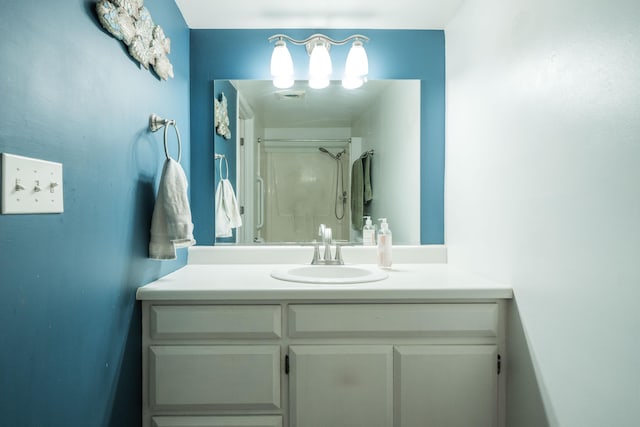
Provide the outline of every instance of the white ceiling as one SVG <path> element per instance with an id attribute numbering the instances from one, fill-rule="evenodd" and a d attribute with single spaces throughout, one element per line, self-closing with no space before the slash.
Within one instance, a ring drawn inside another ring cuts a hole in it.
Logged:
<path id="1" fill-rule="evenodd" d="M 330 86 L 321 90 L 310 89 L 305 81 L 296 81 L 292 88 L 284 90 L 275 88 L 271 81 L 245 80 L 233 81 L 235 87 L 250 107 L 255 115 L 260 117 L 265 127 L 274 128 L 303 128 L 348 127 L 369 107 L 376 101 L 390 84 L 390 80 L 369 81 L 359 89 L 353 90 L 342 89 L 340 81 L 332 81 Z"/>
<path id="2" fill-rule="evenodd" d="M 343 28 L 348 29 L 444 29 L 446 25 L 455 14 L 463 0 L 328 0 L 322 1 L 274 0 L 175 0 L 188 26 L 194 29 L 249 29 L 272 28 L 302 28 L 325 29 Z"/>

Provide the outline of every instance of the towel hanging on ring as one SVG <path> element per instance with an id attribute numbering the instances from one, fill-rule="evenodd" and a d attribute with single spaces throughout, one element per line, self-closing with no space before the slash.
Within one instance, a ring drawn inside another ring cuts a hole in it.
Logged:
<path id="1" fill-rule="evenodd" d="M 215 238 L 228 237 L 232 237 L 232 229 L 242 226 L 242 221 L 238 204 L 232 185 L 228 178 L 229 169 L 226 157 L 217 155 L 217 158 L 220 159 L 220 167 L 219 172 L 220 180 L 217 187 L 215 195 Z M 225 173 L 224 177 L 222 169 L 224 159 Z"/>
<path id="2" fill-rule="evenodd" d="M 351 222 L 354 229 L 361 230 L 363 225 L 364 205 L 368 204 L 373 198 L 373 192 L 371 182 L 371 163 L 373 151 L 369 150 L 361 155 L 358 159 L 355 160 L 352 166 L 351 189 Z"/>
<path id="3" fill-rule="evenodd" d="M 176 259 L 176 249 L 191 246 L 196 243 L 193 234 L 193 226 L 187 192 L 187 181 L 184 171 L 178 162 L 170 158 L 165 161 L 152 217 L 150 234 L 149 257 L 162 260 L 171 260 Z"/>
<path id="4" fill-rule="evenodd" d="M 150 121 L 150 130 L 158 131 L 160 126 L 164 126 L 164 147 L 166 159 L 163 168 L 156 200 L 152 216 L 149 249 L 149 258 L 164 260 L 171 260 L 176 259 L 176 249 L 191 246 L 196 243 L 193 237 L 193 226 L 188 197 L 186 176 L 179 162 L 181 157 L 181 144 L 179 132 L 174 120 L 165 120 L 153 115 Z M 169 125 L 173 125 L 175 130 L 178 142 L 178 154 L 177 161 L 171 158 L 169 154 L 167 140 L 167 133 Z"/>

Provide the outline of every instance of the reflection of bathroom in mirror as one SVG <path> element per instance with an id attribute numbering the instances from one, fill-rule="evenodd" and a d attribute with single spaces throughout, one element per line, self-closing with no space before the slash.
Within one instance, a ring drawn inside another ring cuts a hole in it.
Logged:
<path id="1" fill-rule="evenodd" d="M 299 81 L 290 89 L 276 89 L 270 81 L 233 80 L 238 102 L 237 135 L 229 143 L 237 142 L 237 166 L 235 187 L 239 204 L 244 207 L 243 226 L 238 228 L 235 239 L 238 244 L 275 244 L 309 242 L 316 239 L 319 224 L 325 224 L 332 229 L 334 240 L 361 242 L 361 215 L 370 215 L 376 224 L 378 218 L 387 217 L 394 237 L 394 244 L 420 244 L 420 84 L 419 80 L 390 80 L 370 81 L 357 90 L 344 90 L 338 80 L 323 90 L 310 89 L 306 82 Z M 362 206 L 362 212 L 352 204 L 352 170 L 354 163 L 368 153 L 374 153 L 369 157 L 372 196 L 370 201 Z M 352 218 L 355 211 L 359 218 Z"/>

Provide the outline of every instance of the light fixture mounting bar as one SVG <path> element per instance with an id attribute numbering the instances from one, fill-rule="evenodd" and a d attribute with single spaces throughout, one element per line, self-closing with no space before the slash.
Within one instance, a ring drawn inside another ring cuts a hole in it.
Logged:
<path id="1" fill-rule="evenodd" d="M 284 34 L 276 34 L 268 38 L 269 43 L 275 40 L 285 40 L 293 44 L 298 45 L 307 45 L 311 42 L 315 40 L 319 39 L 332 45 L 345 45 L 351 41 L 358 40 L 368 42 L 369 38 L 363 35 L 358 34 L 352 35 L 342 40 L 336 40 L 329 37 L 325 35 L 317 33 L 318 34 L 314 34 L 303 40 L 294 39 Z"/>

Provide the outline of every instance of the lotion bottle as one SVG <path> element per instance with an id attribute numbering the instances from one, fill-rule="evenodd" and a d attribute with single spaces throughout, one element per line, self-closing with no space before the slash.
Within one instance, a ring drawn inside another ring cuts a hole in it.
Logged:
<path id="1" fill-rule="evenodd" d="M 363 235 L 363 246 L 373 246 L 376 244 L 375 233 L 375 228 L 372 224 L 371 216 L 364 216 L 365 220 L 365 224 L 362 231 Z"/>
<path id="2" fill-rule="evenodd" d="M 389 228 L 386 218 L 380 218 L 379 221 L 381 221 L 377 239 L 377 246 L 378 266 L 382 268 L 391 268 L 392 262 L 392 234 Z"/>

